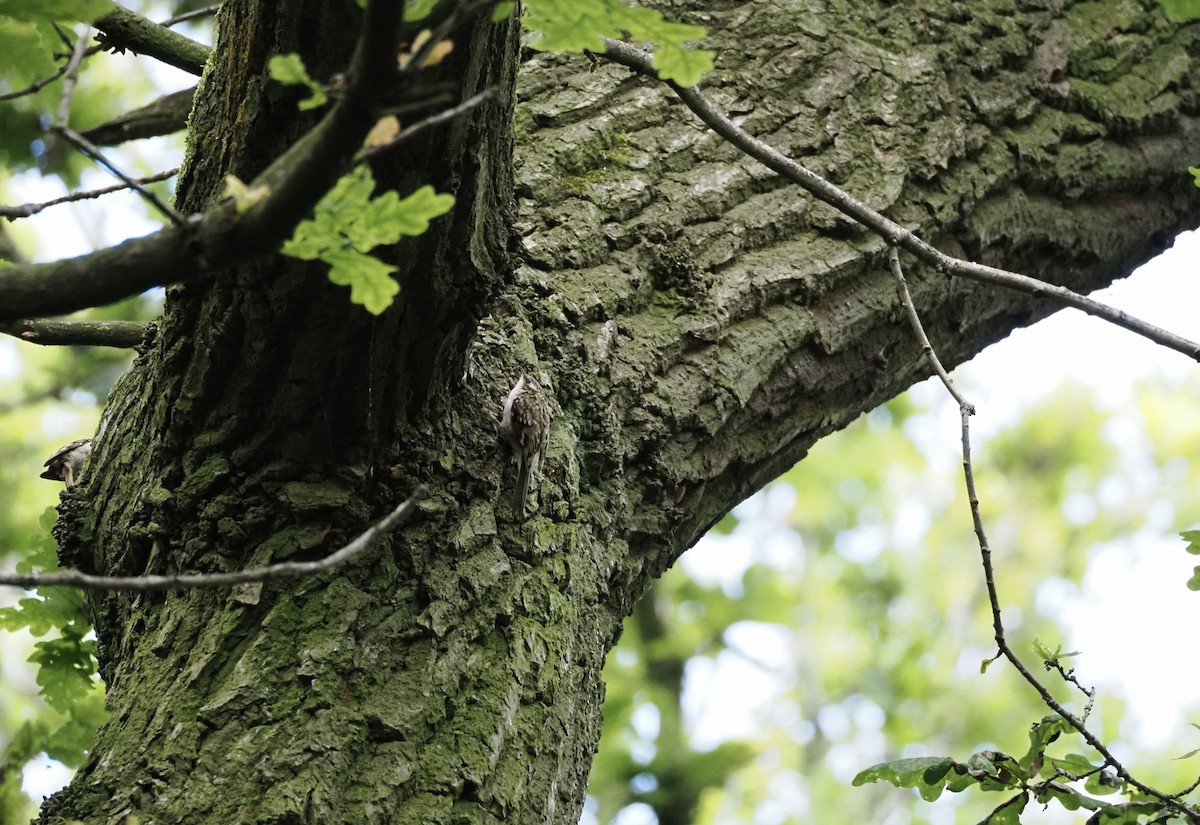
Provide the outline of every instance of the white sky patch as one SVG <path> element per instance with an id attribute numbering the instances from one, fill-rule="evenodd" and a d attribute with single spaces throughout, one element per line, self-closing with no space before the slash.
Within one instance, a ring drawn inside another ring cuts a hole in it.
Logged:
<path id="1" fill-rule="evenodd" d="M 1163 748 L 1172 738 L 1188 731 L 1187 723 L 1197 721 L 1196 707 L 1200 702 L 1200 664 L 1194 654 L 1194 641 L 1200 637 L 1200 594 L 1188 590 L 1185 585 L 1199 559 L 1186 553 L 1184 542 L 1176 537 L 1155 537 L 1147 540 L 1105 545 L 1092 552 L 1079 594 L 1063 593 L 1064 599 L 1057 609 L 1069 631 L 1069 647 L 1081 654 L 1069 661 L 1085 684 L 1096 684 L 1101 697 L 1111 692 L 1128 700 L 1122 735 L 1148 748 Z"/>
<path id="2" fill-rule="evenodd" d="M 8 381 L 13 380 L 19 376 L 23 369 L 23 364 L 17 349 L 16 341 L 9 339 L 0 339 L 0 381 Z"/>

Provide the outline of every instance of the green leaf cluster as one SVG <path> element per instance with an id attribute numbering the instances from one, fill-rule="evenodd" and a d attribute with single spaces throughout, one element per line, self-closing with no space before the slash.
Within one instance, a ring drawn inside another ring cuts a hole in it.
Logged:
<path id="1" fill-rule="evenodd" d="M 397 268 L 369 255 L 370 251 L 380 245 L 397 243 L 402 236 L 418 236 L 426 231 L 431 220 L 449 211 L 454 202 L 453 196 L 436 192 L 430 185 L 423 186 L 402 200 L 395 191 L 388 191 L 377 197 L 372 197 L 376 182 L 366 166 L 358 166 L 342 178 L 317 205 L 314 218 L 300 223 L 291 239 L 282 246 L 283 254 L 307 260 L 322 260 L 330 265 L 329 278 L 333 283 L 351 287 L 351 300 L 377 316 L 389 307 L 401 288 L 391 275 Z"/>
<path id="2" fill-rule="evenodd" d="M 916 789 L 923 800 L 935 801 L 945 789 L 957 794 L 973 787 L 989 792 L 1005 792 L 1014 794 L 994 809 L 982 820 L 981 825 L 1018 825 L 1021 814 L 1032 799 L 1042 806 L 1054 801 L 1069 811 L 1085 810 L 1094 812 L 1090 822 L 1111 824 L 1144 822 L 1149 817 L 1168 822 L 1173 812 L 1171 807 L 1161 801 L 1144 798 L 1111 771 L 1103 759 L 1094 760 L 1075 752 L 1056 758 L 1046 753 L 1048 746 L 1064 736 L 1079 736 L 1078 732 L 1062 718 L 1051 714 L 1034 724 L 1029 733 L 1030 747 L 1020 760 L 999 751 L 980 751 L 963 763 L 948 757 L 924 757 L 901 759 L 875 765 L 860 772 L 853 780 L 853 786 L 885 781 L 897 787 Z M 1127 793 L 1132 801 L 1116 803 L 1094 798 L 1117 793 Z M 1083 793 L 1074 786 L 1081 783 L 1085 789 Z"/>
<path id="3" fill-rule="evenodd" d="M 328 95 L 324 87 L 311 78 L 299 55 L 295 53 L 273 55 L 268 62 L 268 71 L 271 78 L 286 85 L 301 85 L 309 90 L 309 95 L 298 103 L 299 110 L 309 110 L 321 107 L 328 101 Z"/>
<path id="4" fill-rule="evenodd" d="M 604 52 L 604 38 L 621 39 L 627 34 L 633 41 L 654 43 L 654 65 L 661 77 L 686 87 L 696 84 L 702 75 L 713 68 L 713 55 L 712 51 L 689 49 L 684 44 L 701 38 L 706 34 L 703 27 L 666 21 L 657 10 L 627 5 L 619 0 L 590 0 L 586 3 L 575 0 L 525 0 L 522 25 L 529 30 L 540 34 L 530 45 L 544 51 L 578 52 L 589 51 Z"/>

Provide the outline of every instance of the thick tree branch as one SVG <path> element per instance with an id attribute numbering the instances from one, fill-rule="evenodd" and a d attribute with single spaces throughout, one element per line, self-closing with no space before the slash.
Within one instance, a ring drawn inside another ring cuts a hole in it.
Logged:
<path id="1" fill-rule="evenodd" d="M 208 47 L 121 7 L 115 7 L 113 11 L 95 21 L 94 26 L 103 33 L 103 38 L 98 38 L 104 47 L 118 51 L 129 50 L 152 57 L 182 70 L 198 76 L 202 73 L 209 51 Z"/>
<path id="2" fill-rule="evenodd" d="M 373 545 L 378 539 L 392 531 L 410 515 L 426 492 L 420 488 L 404 502 L 345 546 L 319 560 L 304 562 L 283 562 L 260 568 L 218 573 L 203 574 L 153 575 L 123 577 L 94 575 L 72 570 L 58 573 L 24 574 L 0 573 L 0 584 L 30 588 L 66 586 L 94 589 L 147 592 L 233 586 L 313 575 L 331 570 L 351 560 Z"/>
<path id="3" fill-rule="evenodd" d="M 1048 298 L 1127 329 L 1200 362 L 1200 345 L 1068 289 L 1019 274 L 946 255 L 911 232 L 783 154 L 745 132 L 711 104 L 696 87 L 684 88 L 670 81 L 665 82 L 708 127 L 737 148 L 881 237 L 891 245 L 899 246 L 940 271 L 1017 290 L 1040 298 Z M 659 79 L 649 54 L 622 42 L 606 39 L 606 57 L 648 77 Z"/>
<path id="4" fill-rule="evenodd" d="M 87 139 L 98 145 L 115 145 L 129 141 L 175 133 L 185 129 L 197 86 L 165 95 L 148 104 L 80 133 Z"/>
<path id="5" fill-rule="evenodd" d="M 0 321 L 64 313 L 117 300 L 157 285 L 187 281 L 216 268 L 274 251 L 344 171 L 382 110 L 396 101 L 385 99 L 397 79 L 396 59 L 403 5 L 380 0 L 369 4 L 364 14 L 362 34 L 350 67 L 346 89 L 327 115 L 251 183 L 250 187 L 262 187 L 269 195 L 245 213 L 238 214 L 232 201 L 224 201 L 205 213 L 191 216 L 184 224 L 82 256 L 51 263 L 8 267 L 0 275 Z"/>
<path id="6" fill-rule="evenodd" d="M 148 324 L 128 321 L 88 321 L 57 319 L 27 319 L 8 323 L 0 323 L 0 332 L 33 344 L 46 345 L 69 345 L 102 346 L 121 348 L 137 348 L 146 336 Z"/>

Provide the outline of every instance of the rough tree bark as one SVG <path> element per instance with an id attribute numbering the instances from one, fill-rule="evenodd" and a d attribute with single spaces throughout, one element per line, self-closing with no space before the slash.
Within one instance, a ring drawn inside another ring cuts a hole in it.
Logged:
<path id="1" fill-rule="evenodd" d="M 707 134 L 663 87 L 587 59 L 525 54 L 513 127 L 509 105 L 493 105 L 380 163 L 377 176 L 402 192 L 428 181 L 459 200 L 428 234 L 391 252 L 404 286 L 396 307 L 373 320 L 317 267 L 276 256 L 170 292 L 156 341 L 111 394 L 87 482 L 65 495 L 60 533 L 66 562 L 111 573 L 223 570 L 327 553 L 424 483 L 431 490 L 420 515 L 361 561 L 317 579 L 233 590 L 91 597 L 112 713 L 84 770 L 45 806 L 42 822 L 140 822 L 576 823 L 600 729 L 601 664 L 637 597 L 728 509 L 803 456 L 812 443 L 928 374 L 899 314 L 881 243 Z M 707 90 L 747 128 L 949 251 L 1087 291 L 1124 275 L 1200 218 L 1200 202 L 1184 171 L 1200 139 L 1196 27 L 1171 27 L 1153 5 L 1122 2 L 675 2 L 666 13 L 708 25 L 719 62 Z M 339 71 L 355 34 L 352 0 L 240 0 L 224 4 L 216 53 L 198 95 L 179 199 L 186 212 L 208 203 L 228 171 L 248 180 L 308 124 L 264 77 L 270 54 L 299 50 L 316 78 Z M 914 269 L 909 278 L 940 356 L 951 365 L 1055 309 L 1043 301 Z M 558 414 L 532 514 L 519 519 L 508 504 L 515 473 L 489 418 L 522 369 L 545 376 Z M 438 72 L 469 93 L 494 83 L 510 89 L 519 55 L 512 23 L 473 28 Z"/>

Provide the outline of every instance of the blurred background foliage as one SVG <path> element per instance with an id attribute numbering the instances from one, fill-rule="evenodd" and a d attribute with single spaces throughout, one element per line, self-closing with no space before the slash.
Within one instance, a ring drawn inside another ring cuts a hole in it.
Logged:
<path id="1" fill-rule="evenodd" d="M 1028 745 L 1028 727 L 1049 712 L 1015 671 L 1000 661 L 981 673 L 981 663 L 995 654 L 990 610 L 959 465 L 956 407 L 928 383 L 859 419 L 853 426 L 824 440 L 792 471 L 737 509 L 639 603 L 606 667 L 605 729 L 592 777 L 586 821 L 625 825 L 738 822 L 765 825 L 819 821 L 889 823 L 975 823 L 1004 800 L 994 793 L 947 794 L 933 805 L 887 785 L 849 786 L 854 774 L 875 763 L 909 756 L 967 756 L 987 748 L 1021 755 Z M 1196 468 L 1188 459 L 1200 446 L 1193 411 L 1199 386 L 1153 381 L 1138 386 L 1118 409 L 1106 409 L 1090 388 L 1064 385 L 1005 427 L 974 443 L 976 475 L 1010 642 L 1040 674 L 1033 639 L 1071 651 L 1076 633 L 1059 607 L 1081 596 L 1080 582 L 1096 554 L 1120 545 L 1125 553 L 1164 552 L 1185 556 L 1175 532 L 1200 519 Z M 1196 779 L 1196 760 L 1171 761 L 1200 744 L 1200 733 L 1182 724 L 1167 745 L 1143 746 L 1121 695 L 1101 687 L 1090 727 L 1121 754 L 1141 779 L 1173 791 Z M 1116 649 L 1086 649 L 1070 661 L 1086 686 L 1090 657 L 1125 658 L 1131 668 L 1154 668 L 1159 662 L 1115 638 Z M 1173 635 L 1186 628 L 1153 624 L 1153 605 L 1117 602 L 1111 608 L 1151 619 L 1144 633 Z M 1031 808 L 1022 822 L 1083 822 L 1088 814 Z M 1079 713 L 1086 699 L 1045 673 L 1055 696 Z M 1186 592 L 1180 577 L 1159 582 L 1164 591 Z M 1060 752 L 1084 751 L 1077 739 Z M 958 380 L 973 384 L 969 366 Z"/>

